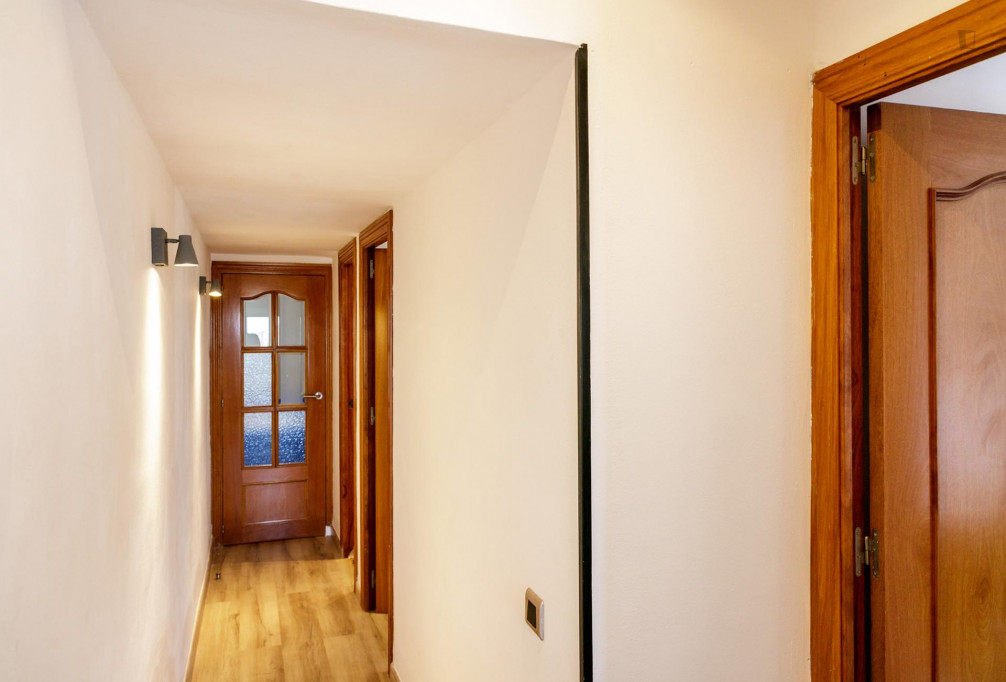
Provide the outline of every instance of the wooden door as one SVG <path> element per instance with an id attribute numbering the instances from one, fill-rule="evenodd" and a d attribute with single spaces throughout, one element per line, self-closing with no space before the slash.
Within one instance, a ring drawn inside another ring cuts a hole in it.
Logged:
<path id="1" fill-rule="evenodd" d="M 228 544 L 324 535 L 329 421 L 326 408 L 328 367 L 327 344 L 329 306 L 328 277 L 313 275 L 258 274 L 224 274 L 220 333 L 222 474 L 223 542 Z"/>
<path id="2" fill-rule="evenodd" d="M 875 681 L 1003 682 L 1006 678 L 1006 181 L 1006 117 L 882 103 L 868 110 L 868 129 L 875 146 L 875 181 L 868 181 L 870 528 L 876 530 L 880 546 L 866 572 L 871 584 L 872 671 Z"/>
<path id="3" fill-rule="evenodd" d="M 340 471 L 339 475 L 340 537 L 344 556 L 348 556 L 355 546 L 355 534 L 356 496 L 355 492 L 356 472 L 355 450 L 356 374 L 355 370 L 356 328 L 355 241 L 339 255 L 339 325 L 340 429 Z"/>
<path id="4" fill-rule="evenodd" d="M 375 611 L 382 613 L 388 612 L 390 600 L 391 562 L 391 487 L 390 358 L 390 276 L 387 248 L 374 248 L 373 252 L 374 270 L 374 393 L 375 422 L 374 427 L 374 462 L 375 548 L 374 558 L 375 580 Z"/>

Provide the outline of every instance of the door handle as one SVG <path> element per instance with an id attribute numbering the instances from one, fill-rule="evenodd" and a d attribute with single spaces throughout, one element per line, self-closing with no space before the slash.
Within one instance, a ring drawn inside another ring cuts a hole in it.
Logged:
<path id="1" fill-rule="evenodd" d="M 325 397 L 321 391 L 311 394 L 302 395 L 302 399 L 310 399 L 321 400 Z"/>

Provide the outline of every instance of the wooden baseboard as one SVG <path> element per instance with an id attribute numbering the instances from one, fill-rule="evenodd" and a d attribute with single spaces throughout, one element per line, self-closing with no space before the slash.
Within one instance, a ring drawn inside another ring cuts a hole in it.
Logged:
<path id="1" fill-rule="evenodd" d="M 191 681 L 194 670 L 197 643 L 201 627 L 204 607 L 213 561 L 213 553 L 214 539 L 211 535 L 210 539 L 205 574 L 197 605 L 197 612 L 191 640 L 185 678 L 186 682 Z"/>
<path id="2" fill-rule="evenodd" d="M 391 682 L 401 682 L 401 678 L 400 678 L 394 665 L 392 662 L 389 667 L 389 674 Z"/>

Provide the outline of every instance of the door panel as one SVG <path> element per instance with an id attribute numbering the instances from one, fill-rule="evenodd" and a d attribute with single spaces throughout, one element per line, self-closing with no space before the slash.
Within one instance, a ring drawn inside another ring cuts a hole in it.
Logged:
<path id="1" fill-rule="evenodd" d="M 356 490 L 355 425 L 354 418 L 356 407 L 356 357 L 356 311 L 355 250 L 351 261 L 339 264 L 340 367 L 340 489 L 340 537 L 344 554 L 348 556 L 355 546 Z"/>
<path id="2" fill-rule="evenodd" d="M 1006 230 L 994 219 L 1003 190 L 990 187 L 952 206 L 936 199 L 933 188 L 960 188 L 1006 168 L 1006 117 L 881 103 L 868 111 L 869 130 L 876 142 L 876 181 L 869 183 L 869 321 L 870 525 L 878 531 L 880 544 L 876 577 L 871 578 L 872 671 L 874 680 L 937 681 L 1006 680 L 1006 666 L 1000 657 L 1006 649 L 1006 605 L 1002 555 L 1006 529 L 1006 471 L 1002 463 L 1006 437 L 997 432 L 1006 422 L 1006 336 L 1006 272 Z"/>
<path id="3" fill-rule="evenodd" d="M 390 275 L 386 249 L 374 249 L 373 254 L 375 266 L 374 287 L 374 308 L 375 428 L 374 432 L 375 462 L 374 476 L 375 498 L 375 611 L 382 613 L 388 613 L 390 598 L 391 542 L 391 451 L 390 412 L 391 408 L 390 391 L 390 342 L 389 331 Z"/>
<path id="4" fill-rule="evenodd" d="M 221 356 L 222 372 L 222 451 L 224 543 L 228 544 L 324 535 L 328 427 L 324 402 L 327 372 L 327 299 L 324 277 L 307 275 L 224 274 L 223 280 Z"/>

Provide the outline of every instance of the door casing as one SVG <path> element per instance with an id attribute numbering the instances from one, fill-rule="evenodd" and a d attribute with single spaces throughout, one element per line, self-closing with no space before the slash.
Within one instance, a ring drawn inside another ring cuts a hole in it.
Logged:
<path id="1" fill-rule="evenodd" d="M 360 493 L 358 542 L 359 552 L 361 605 L 367 611 L 374 599 L 368 576 L 375 565 L 375 555 L 369 550 L 368 539 L 377 531 L 372 525 L 377 506 L 370 490 L 374 474 L 368 454 L 377 448 L 369 426 L 369 405 L 373 404 L 374 386 L 370 383 L 374 376 L 374 348 L 372 311 L 367 303 L 372 294 L 374 281 L 369 278 L 366 267 L 368 250 L 387 241 L 387 261 L 389 284 L 388 317 L 388 388 L 388 435 L 391 465 L 388 471 L 387 489 L 389 497 L 389 577 L 388 600 L 389 628 L 389 663 L 392 658 L 394 630 L 394 577 L 393 468 L 394 456 L 393 429 L 393 314 L 394 304 L 393 213 L 388 211 L 361 232 L 358 238 L 361 267 L 357 268 L 360 297 L 360 395 L 357 416 L 360 438 L 359 461 L 359 489 Z"/>
<path id="2" fill-rule="evenodd" d="M 857 444 L 863 442 L 862 381 L 857 368 L 863 307 L 858 293 L 862 285 L 856 230 L 858 202 L 854 198 L 851 139 L 858 126 L 859 107 L 877 99 L 1006 52 L 1006 0 L 972 0 L 817 72 L 813 80 L 811 211 L 812 238 L 812 404 L 811 533 L 811 673 L 813 682 L 854 682 L 861 653 L 857 655 L 856 596 L 853 544 L 855 499 L 862 493 L 856 472 Z"/>
<path id="3" fill-rule="evenodd" d="M 332 456 L 332 426 L 333 352 L 331 311 L 332 307 L 332 267 L 328 265 L 230 262 L 221 261 L 212 264 L 212 279 L 221 279 L 224 274 L 292 275 L 311 275 L 324 277 L 326 297 L 324 305 L 327 312 L 325 322 L 325 347 L 323 354 L 327 365 L 325 387 L 325 421 L 327 425 L 325 450 L 326 520 L 331 523 L 333 505 Z M 211 302 L 210 395 L 211 479 L 211 513 L 213 538 L 215 543 L 222 543 L 223 508 L 222 411 L 223 386 L 221 372 L 222 367 L 223 309 L 220 299 L 208 298 Z"/>

